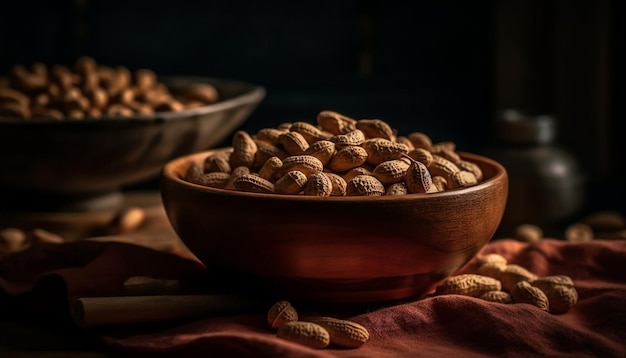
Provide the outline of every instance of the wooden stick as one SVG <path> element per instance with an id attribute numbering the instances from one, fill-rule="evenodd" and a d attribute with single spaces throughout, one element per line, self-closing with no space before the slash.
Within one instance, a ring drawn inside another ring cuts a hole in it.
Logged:
<path id="1" fill-rule="evenodd" d="M 79 298 L 75 304 L 74 313 L 74 320 L 77 326 L 84 328 L 107 325 L 119 325 L 137 323 L 162 321 L 195 317 L 223 315 L 248 312 L 261 308 L 261 302 L 240 296 L 230 295 L 161 295 L 158 296 L 93 297 Z"/>

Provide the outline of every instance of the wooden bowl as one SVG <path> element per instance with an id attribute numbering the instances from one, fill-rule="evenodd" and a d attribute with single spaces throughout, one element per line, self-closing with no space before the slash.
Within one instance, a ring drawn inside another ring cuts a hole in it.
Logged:
<path id="1" fill-rule="evenodd" d="M 460 153 L 462 158 L 478 163 L 484 174 L 484 181 L 473 187 L 432 194 L 414 194 L 399 196 L 359 197 L 310 197 L 299 195 L 260 194 L 209 188 L 187 182 L 182 179 L 191 163 L 201 163 L 213 150 L 181 157 L 166 164 L 162 172 L 161 191 L 164 206 L 172 226 L 183 242 L 207 267 L 223 275 L 237 277 L 237 285 L 250 287 L 272 296 L 315 302 L 337 303 L 389 301 L 411 297 L 421 297 L 431 292 L 439 282 L 466 264 L 493 236 L 502 217 L 507 197 L 508 179 L 505 169 L 493 160 L 470 153 Z"/>
<path id="2" fill-rule="evenodd" d="M 0 205 L 5 209 L 63 210 L 80 207 L 81 203 L 96 201 L 118 191 L 121 187 L 157 178 L 166 162 L 183 155 L 213 148 L 219 145 L 248 118 L 265 96 L 265 89 L 260 86 L 236 80 L 198 77 L 169 77 L 160 79 L 175 92 L 190 84 L 197 83 L 209 83 L 216 87 L 221 97 L 219 102 L 202 107 L 175 112 L 160 112 L 153 115 L 137 115 L 130 117 L 108 117 L 71 120 L 0 118 L 0 166 L 2 170 L 0 177 Z"/>

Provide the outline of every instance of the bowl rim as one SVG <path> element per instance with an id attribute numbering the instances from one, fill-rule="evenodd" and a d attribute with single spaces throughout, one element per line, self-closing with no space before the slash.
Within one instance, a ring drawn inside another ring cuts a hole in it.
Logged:
<path id="1" fill-rule="evenodd" d="M 493 167 L 496 171 L 493 176 L 471 187 L 453 189 L 435 193 L 418 193 L 399 195 L 361 196 L 338 196 L 322 197 L 298 195 L 290 195 L 270 193 L 255 193 L 209 187 L 189 182 L 177 175 L 177 168 L 183 167 L 187 169 L 192 158 L 204 156 L 217 151 L 229 150 L 233 147 L 223 147 L 190 154 L 174 159 L 165 164 L 161 172 L 161 177 L 174 183 L 179 186 L 185 187 L 190 190 L 210 193 L 218 195 L 246 198 L 256 198 L 271 201 L 326 202 L 358 203 L 369 202 L 409 202 L 417 199 L 428 200 L 434 200 L 479 192 L 491 187 L 499 182 L 508 181 L 508 174 L 504 166 L 498 162 L 488 157 L 473 153 L 457 151 L 461 158 L 471 160 L 476 159 Z"/>
<path id="2" fill-rule="evenodd" d="M 243 93 L 234 96 L 205 106 L 177 111 L 159 112 L 148 115 L 137 114 L 132 116 L 117 117 L 105 116 L 98 118 L 89 117 L 79 120 L 72 120 L 68 119 L 58 120 L 50 118 L 40 118 L 26 119 L 13 117 L 9 117 L 0 115 L 0 126 L 5 124 L 26 126 L 31 125 L 48 124 L 52 123 L 56 126 L 63 125 L 69 126 L 82 125 L 89 123 L 100 123 L 153 122 L 160 122 L 176 120 L 183 117 L 188 117 L 219 112 L 237 107 L 242 104 L 260 102 L 266 95 L 267 90 L 264 86 L 237 79 L 202 76 L 180 76 L 159 76 L 159 81 L 174 83 L 174 82 L 201 83 L 208 83 L 218 86 L 230 86 L 235 85 L 240 87 Z"/>

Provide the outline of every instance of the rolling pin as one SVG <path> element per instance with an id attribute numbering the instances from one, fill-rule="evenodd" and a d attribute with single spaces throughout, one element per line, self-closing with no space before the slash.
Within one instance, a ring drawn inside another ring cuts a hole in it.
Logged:
<path id="1" fill-rule="evenodd" d="M 260 308 L 259 302 L 236 295 L 160 295 L 156 296 L 131 296 L 109 297 L 87 297 L 77 299 L 74 309 L 74 321 L 80 328 L 85 328 L 108 325 L 120 325 L 181 319 L 196 317 L 211 316 L 250 312 Z"/>
<path id="2" fill-rule="evenodd" d="M 74 305 L 73 318 L 76 325 L 82 328 L 110 325 L 120 325 L 151 322 L 157 322 L 170 320 L 243 313 L 258 311 L 264 307 L 261 301 L 238 295 L 200 294 L 176 294 L 182 286 L 175 280 L 164 280 L 145 277 L 131 277 L 124 284 L 125 293 L 130 295 L 114 297 L 88 297 L 78 298 Z"/>

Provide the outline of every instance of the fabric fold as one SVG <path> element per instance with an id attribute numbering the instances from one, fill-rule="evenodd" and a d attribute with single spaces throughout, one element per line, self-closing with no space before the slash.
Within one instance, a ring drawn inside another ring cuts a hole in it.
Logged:
<path id="1" fill-rule="evenodd" d="M 552 239 L 545 239 L 535 243 L 525 243 L 509 240 L 494 241 L 486 245 L 478 255 L 496 253 L 540 276 L 563 274 L 571 277 L 579 294 L 578 303 L 567 313 L 556 315 L 545 312 L 527 304 L 501 304 L 459 295 L 431 296 L 372 308 L 346 317 L 366 327 L 370 333 L 370 340 L 358 349 L 344 349 L 332 346 L 321 350 L 315 350 L 279 339 L 267 325 L 264 312 L 259 312 L 123 327 L 105 327 L 87 330 L 86 333 L 98 338 L 105 346 L 121 353 L 182 357 L 199 355 L 241 357 L 491 357 L 495 356 L 516 357 L 542 356 L 559 357 L 626 357 L 626 242 L 598 240 L 586 243 L 573 243 Z M 78 242 L 38 247 L 0 259 L 0 295 L 12 300 L 23 310 L 66 310 L 77 297 L 123 295 L 122 284 L 130 276 L 142 275 L 160 278 L 194 280 L 204 287 L 219 279 L 212 277 L 204 265 L 192 259 L 129 244 L 113 243 Z M 321 313 L 309 311 L 304 307 L 298 312 L 303 317 Z M 469 272 L 471 262 L 457 273 Z"/>

